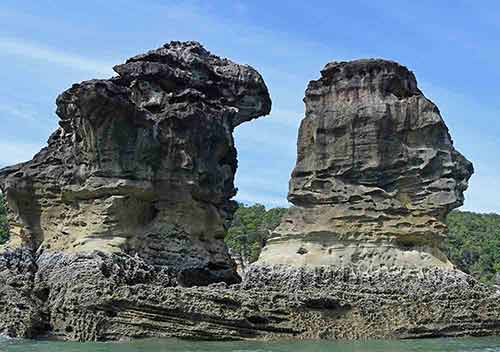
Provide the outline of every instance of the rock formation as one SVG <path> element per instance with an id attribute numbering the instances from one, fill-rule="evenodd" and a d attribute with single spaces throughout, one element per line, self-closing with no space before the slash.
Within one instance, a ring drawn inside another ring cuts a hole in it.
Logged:
<path id="1" fill-rule="evenodd" d="M 80 341 L 151 337 L 173 337 L 223 340 L 257 338 L 392 338 L 500 334 L 500 293 L 453 269 L 438 247 L 445 231 L 442 219 L 450 209 L 460 204 L 472 167 L 454 148 L 436 107 L 421 94 L 411 73 L 397 64 L 383 61 L 363 61 L 328 65 L 319 81 L 311 83 L 306 97 L 307 115 L 301 127 L 298 162 L 291 184 L 290 199 L 296 204 L 257 264 L 250 266 L 241 282 L 223 241 L 224 227 L 233 212 L 234 176 L 237 164 L 232 132 L 239 124 L 269 113 L 271 102 L 264 82 L 255 70 L 209 54 L 200 44 L 172 42 L 157 50 L 133 58 L 115 68 L 118 76 L 108 80 L 92 80 L 75 85 L 57 99 L 60 128 L 51 136 L 47 146 L 29 162 L 0 170 L 0 186 L 7 196 L 12 240 L 0 249 L 0 333 L 20 337 L 49 337 Z"/>
<path id="2" fill-rule="evenodd" d="M 319 80 L 311 81 L 306 91 L 306 113 L 299 130 L 297 163 L 291 178 L 288 198 L 295 206 L 291 208 L 244 279 L 244 286 L 281 293 L 296 304 L 289 303 L 279 309 L 288 313 L 286 323 L 300 329 L 299 335 L 316 338 L 407 338 L 470 335 L 500 334 L 500 291 L 481 284 L 470 276 L 455 269 L 441 250 L 447 229 L 443 221 L 450 210 L 463 204 L 463 193 L 473 172 L 472 164 L 454 149 L 450 135 L 437 107 L 421 93 L 412 72 L 397 63 L 383 60 L 359 60 L 326 64 Z"/>
<path id="3" fill-rule="evenodd" d="M 237 164 L 232 131 L 241 123 L 269 113 L 271 104 L 267 89 L 261 77 L 255 70 L 212 55 L 197 43 L 172 42 L 159 49 L 132 58 L 114 68 L 120 76 L 107 80 L 94 80 L 75 85 L 57 98 L 57 113 L 60 118 L 60 127 L 50 138 L 47 146 L 29 162 L 2 170 L 2 186 L 12 210 L 12 239 L 8 248 L 29 247 L 40 254 L 52 252 L 89 252 L 96 248 L 103 252 L 137 255 L 150 264 L 168 266 L 180 271 L 179 279 L 189 276 L 186 271 L 193 270 L 209 282 L 236 282 L 232 263 L 223 244 L 225 222 L 230 219 L 236 205 L 230 200 L 236 193 L 233 182 Z"/>
<path id="4" fill-rule="evenodd" d="M 237 283 L 240 279 L 224 244 L 225 227 L 237 206 L 231 199 L 236 193 L 233 181 L 237 166 L 236 152 L 232 132 L 239 124 L 270 113 L 271 101 L 263 78 L 252 68 L 212 55 L 196 42 L 171 42 L 161 48 L 132 58 L 113 68 L 119 76 L 106 80 L 93 80 L 76 84 L 57 98 L 57 111 L 60 127 L 50 138 L 47 146 L 28 162 L 0 170 L 0 186 L 6 196 L 10 210 L 11 240 L 3 250 L 2 278 L 8 281 L 13 274 L 24 277 L 16 285 L 24 285 L 22 290 L 35 292 L 20 314 L 27 314 L 43 301 L 55 304 L 64 294 L 58 285 L 68 286 L 67 279 L 74 278 L 73 286 L 83 278 L 67 268 L 75 262 L 77 266 L 88 260 L 81 274 L 90 279 L 90 267 L 102 270 L 104 276 L 110 275 L 114 268 L 96 267 L 102 262 L 121 260 L 130 268 L 123 269 L 119 279 L 135 283 L 158 280 L 165 285 L 205 285 L 216 282 Z M 10 330 L 12 321 L 3 319 L 0 328 Z M 14 313 L 10 302 L 3 306 L 6 315 Z M 25 322 L 29 321 L 39 313 L 33 313 Z M 54 320 L 54 310 L 47 312 Z"/>
<path id="5" fill-rule="evenodd" d="M 449 267 L 453 267 L 440 249 L 446 234 L 445 217 L 453 209 L 463 204 L 463 194 L 473 170 L 472 164 L 455 150 L 447 128 L 436 106 L 421 93 L 412 72 L 397 63 L 383 60 L 359 60 L 350 62 L 330 63 L 324 69 L 319 80 L 309 82 L 305 97 L 306 115 L 299 129 L 297 164 L 292 174 L 288 199 L 295 205 L 278 229 L 261 255 L 260 263 L 318 266 L 329 265 L 374 269 L 382 267 Z"/>

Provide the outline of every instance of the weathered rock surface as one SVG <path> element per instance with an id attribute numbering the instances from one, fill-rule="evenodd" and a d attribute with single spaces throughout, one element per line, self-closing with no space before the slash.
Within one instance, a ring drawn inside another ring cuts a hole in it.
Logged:
<path id="1" fill-rule="evenodd" d="M 463 204 L 463 194 L 473 170 L 472 164 L 454 149 L 451 138 L 436 106 L 421 93 L 413 73 L 397 63 L 383 60 L 358 60 L 358 61 L 327 64 L 319 80 L 310 82 L 305 96 L 306 114 L 299 131 L 297 163 L 291 178 L 288 198 L 294 204 L 263 250 L 258 261 L 245 277 L 245 282 L 268 291 L 292 293 L 285 301 L 296 299 L 300 309 L 292 314 L 290 304 L 281 311 L 290 312 L 286 321 L 301 330 L 299 335 L 316 338 L 405 338 L 446 336 L 500 334 L 500 291 L 477 282 L 470 276 L 455 269 L 441 250 L 447 229 L 443 221 L 450 210 Z"/>
<path id="2" fill-rule="evenodd" d="M 8 248 L 29 247 L 39 252 L 86 252 L 96 249 L 106 253 L 123 252 L 140 257 L 153 265 L 167 265 L 178 269 L 191 268 L 208 271 L 207 281 L 235 281 L 232 263 L 223 244 L 224 222 L 230 218 L 235 206 L 231 199 L 236 193 L 233 182 L 237 163 L 232 131 L 241 123 L 269 113 L 271 104 L 266 87 L 261 77 L 255 70 L 212 55 L 196 42 L 173 42 L 157 50 L 131 58 L 125 63 L 114 68 L 120 76 L 107 80 L 93 80 L 77 84 L 57 98 L 57 110 L 61 126 L 50 138 L 47 146 L 30 162 L 1 170 L 2 186 L 12 212 L 12 238 Z"/>
<path id="3" fill-rule="evenodd" d="M 171 43 L 158 50 L 131 59 L 115 68 L 119 76 L 109 80 L 82 82 L 64 93 L 57 99 L 61 128 L 49 139 L 49 145 L 27 163 L 0 170 L 0 185 L 9 200 L 12 240 L 0 251 L 0 333 L 21 337 L 50 337 L 81 341 L 149 337 L 171 337 L 213 339 L 280 338 L 398 338 L 500 334 L 500 293 L 449 267 L 445 259 L 438 258 L 444 265 L 383 265 L 319 265 L 311 261 L 279 265 L 251 265 L 240 282 L 223 241 L 224 223 L 232 216 L 236 157 L 231 131 L 239 124 L 269 112 L 270 100 L 262 78 L 254 70 L 211 55 L 197 43 Z M 425 174 L 425 197 L 432 200 L 432 206 L 415 198 L 403 206 L 384 205 L 379 232 L 367 232 L 364 236 L 381 236 L 391 225 L 412 214 L 433 219 L 421 226 L 418 221 L 410 224 L 419 231 L 397 231 L 379 245 L 403 238 L 410 239 L 413 251 L 418 241 L 435 241 L 442 236 L 440 221 L 447 210 L 461 201 L 461 191 L 450 186 L 448 196 L 434 198 L 430 179 L 444 180 L 442 160 L 449 162 L 450 178 L 464 187 L 472 167 L 444 141 L 432 167 L 436 176 Z M 332 193 L 348 195 L 347 191 L 320 188 L 308 194 L 305 177 L 317 178 L 304 171 L 292 186 L 291 198 L 316 221 L 316 210 L 334 206 Z M 350 198 L 342 205 L 351 217 L 351 202 L 368 209 L 369 186 L 356 184 L 354 176 L 350 180 L 359 197 Z M 304 255 L 316 244 L 314 236 L 306 232 L 297 237 L 303 243 L 295 255 Z M 314 235 L 338 236 L 325 219 L 317 225 L 326 231 Z M 376 203 L 361 223 L 370 229 Z M 306 162 L 303 170 L 316 168 L 313 162 Z M 464 174 L 457 177 L 460 162 L 464 164 Z M 389 175 L 406 174 L 403 167 Z M 320 200 L 323 196 L 331 200 L 325 204 Z M 331 159 L 327 150 L 321 158 Z M 335 184 L 331 175 L 324 178 Z M 362 244 L 364 239 L 352 238 Z"/>
<path id="4" fill-rule="evenodd" d="M 237 166 L 237 156 L 232 133 L 239 124 L 270 113 L 271 101 L 264 80 L 253 68 L 214 56 L 196 42 L 171 42 L 161 48 L 132 58 L 113 68 L 119 76 L 106 80 L 92 80 L 76 84 L 57 98 L 57 108 L 60 127 L 50 138 L 47 145 L 31 161 L 0 170 L 0 187 L 5 194 L 10 210 L 11 241 L 1 250 L 0 279 L 6 283 L 0 305 L 9 319 L 1 319 L 0 329 L 15 335 L 30 336 L 47 331 L 47 327 L 34 322 L 45 322 L 55 329 L 60 325 L 59 315 L 72 315 L 82 324 L 96 324 L 95 320 L 67 311 L 67 300 L 85 300 L 74 293 L 79 284 L 97 287 L 102 284 L 94 270 L 109 270 L 98 266 L 101 261 L 110 261 L 120 267 L 120 278 L 131 285 L 146 282 L 159 282 L 164 286 L 206 285 L 216 282 L 236 283 L 241 281 L 224 243 L 225 228 L 237 205 L 231 199 L 236 192 L 233 182 Z M 84 261 L 86 270 L 69 271 L 60 267 Z M 40 316 L 42 309 L 50 321 Z M 73 324 L 69 330 L 82 330 Z M 98 294 L 96 289 L 86 299 Z"/>
<path id="5" fill-rule="evenodd" d="M 353 266 L 374 269 L 382 267 L 452 267 L 440 248 L 447 231 L 443 221 L 449 211 L 463 204 L 463 192 L 473 171 L 472 164 L 455 150 L 447 128 L 436 106 L 421 93 L 412 72 L 397 63 L 383 60 L 358 60 L 350 62 L 330 63 L 322 70 L 320 79 L 309 83 L 305 97 L 306 113 L 299 130 L 297 163 L 291 178 L 288 199 L 295 205 L 269 242 L 259 261 L 268 264 Z"/>
<path id="6" fill-rule="evenodd" d="M 158 278 L 154 268 L 132 258 L 93 253 L 87 256 L 77 255 L 43 256 L 37 261 L 41 264 L 36 279 L 50 282 L 52 288 L 46 303 L 46 312 L 30 315 L 32 327 L 50 328 L 51 337 L 83 341 L 151 337 L 171 337 L 224 340 L 257 338 L 262 339 L 288 338 L 327 339 L 405 338 L 500 334 L 500 291 L 495 293 L 469 276 L 457 271 L 441 269 L 358 271 L 333 267 L 313 268 L 282 266 L 266 267 L 252 266 L 241 284 L 229 286 L 224 283 L 195 287 L 169 286 L 168 282 Z M 50 320 L 50 327 L 42 325 Z M 24 314 L 32 313 L 21 309 Z"/>

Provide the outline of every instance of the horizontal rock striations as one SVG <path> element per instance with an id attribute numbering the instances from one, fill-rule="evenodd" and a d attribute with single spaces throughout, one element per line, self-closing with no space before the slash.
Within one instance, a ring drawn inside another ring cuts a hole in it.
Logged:
<path id="1" fill-rule="evenodd" d="M 363 269 L 385 267 L 452 267 L 440 248 L 447 230 L 443 220 L 450 210 L 463 204 L 463 192 L 473 171 L 472 164 L 455 150 L 447 128 L 436 106 L 421 93 L 412 72 L 397 63 L 383 60 L 358 60 L 350 62 L 330 63 L 322 70 L 320 79 L 309 83 L 305 96 L 306 114 L 299 129 L 297 163 L 292 174 L 288 199 L 295 205 L 278 229 L 261 255 L 260 262 L 270 264 L 355 266 Z"/>
<path id="2" fill-rule="evenodd" d="M 290 200 L 296 204 L 264 251 L 258 263 L 249 267 L 241 281 L 223 243 L 224 227 L 236 207 L 232 201 L 237 156 L 231 132 L 239 124 L 268 113 L 271 104 L 265 83 L 255 70 L 211 55 L 200 44 L 172 42 L 157 50 L 133 58 L 115 68 L 119 75 L 109 80 L 88 81 L 74 86 L 57 99 L 60 127 L 51 137 L 48 145 L 29 162 L 0 170 L 0 187 L 5 192 L 10 210 L 11 240 L 0 249 L 0 333 L 20 337 L 47 337 L 83 341 L 152 337 L 171 337 L 224 340 L 258 338 L 337 339 L 396 338 L 500 334 L 500 293 L 453 268 L 438 248 L 446 231 L 442 221 L 448 211 L 462 203 L 462 193 L 472 172 L 472 166 L 455 150 L 436 107 L 421 95 L 411 72 L 393 62 L 373 60 L 328 65 L 319 81 L 311 83 L 306 96 L 307 114 L 300 131 L 298 161 L 290 186 Z"/>
<path id="3" fill-rule="evenodd" d="M 8 248 L 29 247 L 39 252 L 87 252 L 96 249 L 108 253 L 123 252 L 133 256 L 137 254 L 151 264 L 183 268 L 208 269 L 207 281 L 220 281 L 224 275 L 234 275 L 232 263 L 223 244 L 224 222 L 230 218 L 236 204 L 230 200 L 236 193 L 233 182 L 237 164 L 232 131 L 241 123 L 269 113 L 271 104 L 266 87 L 261 77 L 255 70 L 212 55 L 196 42 L 172 42 L 159 49 L 132 58 L 114 68 L 120 76 L 107 80 L 92 80 L 75 85 L 57 98 L 57 113 L 60 118 L 60 127 L 50 138 L 47 146 L 30 162 L 1 170 L 2 186 L 12 210 L 12 239 Z"/>
<path id="4" fill-rule="evenodd" d="M 25 336 L 37 335 L 51 329 L 58 333 L 90 339 L 76 324 L 98 324 L 94 315 L 73 302 L 95 301 L 119 283 L 131 285 L 154 282 L 163 286 L 207 285 L 216 282 L 236 283 L 241 281 L 224 243 L 225 227 L 230 220 L 237 204 L 230 199 L 237 193 L 233 181 L 237 166 L 237 155 L 232 134 L 237 125 L 270 113 L 271 102 L 267 88 L 260 74 L 251 67 L 213 56 L 197 42 L 171 42 L 158 49 L 132 58 L 114 68 L 118 76 L 105 80 L 91 80 L 74 85 L 57 98 L 57 113 L 60 127 L 51 136 L 47 145 L 31 161 L 0 170 L 0 187 L 6 196 L 10 210 L 11 241 L 1 250 L 0 277 L 5 295 L 0 295 L 1 329 L 12 335 Z M 74 323 L 63 322 L 65 315 L 73 315 Z M 22 278 L 10 289 L 13 277 Z M 80 285 L 90 290 L 83 294 Z"/>
<path id="5" fill-rule="evenodd" d="M 282 310 L 288 312 L 287 317 L 301 331 L 298 335 L 316 338 L 412 338 L 423 337 L 500 334 L 500 291 L 480 283 L 470 276 L 455 269 L 441 250 L 447 230 L 444 220 L 449 211 L 463 204 L 463 195 L 473 171 L 472 164 L 454 149 L 451 138 L 436 106 L 419 91 L 413 73 L 397 63 L 383 60 L 359 60 L 327 64 L 319 80 L 310 82 L 305 97 L 306 115 L 299 129 L 297 163 L 291 178 L 288 198 L 294 204 L 263 250 L 258 260 L 245 276 L 244 285 L 267 291 L 280 292 L 295 298 L 297 305 L 289 304 Z"/>

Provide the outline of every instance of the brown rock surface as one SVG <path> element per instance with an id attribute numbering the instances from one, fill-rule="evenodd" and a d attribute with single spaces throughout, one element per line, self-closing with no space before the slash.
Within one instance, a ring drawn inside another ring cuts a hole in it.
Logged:
<path id="1" fill-rule="evenodd" d="M 440 249 L 446 234 L 445 217 L 450 210 L 462 204 L 464 190 L 473 171 L 472 164 L 454 149 L 450 136 L 436 106 L 419 91 L 413 73 L 397 63 L 383 60 L 360 60 L 326 65 L 319 80 L 310 82 L 305 96 L 306 114 L 299 131 L 297 163 L 290 182 L 289 200 L 294 204 L 263 250 L 258 260 L 245 275 L 244 287 L 267 292 L 262 296 L 281 298 L 274 300 L 279 309 L 265 311 L 275 320 L 274 311 L 283 312 L 281 325 L 294 328 L 296 336 L 314 338 L 412 338 L 423 337 L 500 334 L 500 291 L 480 283 L 470 276 L 455 269 Z M 263 298 L 258 307 L 267 307 Z"/>
<path id="2" fill-rule="evenodd" d="M 259 261 L 266 264 L 317 265 L 334 265 L 376 269 L 383 266 L 406 267 L 452 267 L 440 248 L 447 231 L 444 220 L 449 211 L 463 204 L 463 194 L 473 170 L 472 164 L 455 150 L 447 128 L 436 106 L 418 89 L 415 77 L 408 69 L 394 62 L 382 60 L 358 60 L 350 62 L 330 63 L 322 70 L 320 79 L 309 83 L 305 97 L 306 113 L 299 130 L 297 164 L 292 174 L 288 199 L 295 205 L 278 229 L 263 252 Z"/>
<path id="3" fill-rule="evenodd" d="M 436 106 L 419 91 L 413 73 L 397 63 L 383 60 L 358 60 L 358 61 L 327 64 L 319 80 L 310 82 L 305 96 L 306 114 L 299 131 L 297 163 L 290 180 L 289 199 L 295 206 L 291 208 L 244 279 L 244 286 L 266 291 L 267 298 L 277 291 L 285 296 L 278 311 L 285 312 L 286 326 L 295 326 L 300 337 L 353 339 L 366 338 L 405 338 L 500 334 L 500 291 L 480 283 L 470 276 L 455 269 L 440 249 L 447 230 L 443 221 L 450 210 L 462 204 L 464 190 L 473 171 L 472 164 L 454 149 L 450 136 Z"/>
<path id="4" fill-rule="evenodd" d="M 12 212 L 10 249 L 26 246 L 38 252 L 87 252 L 96 249 L 106 253 L 120 252 L 139 256 L 151 264 L 208 271 L 213 277 L 207 281 L 235 280 L 231 261 L 223 244 L 224 224 L 231 216 L 236 204 L 231 199 L 236 193 L 233 182 L 237 163 L 232 131 L 241 123 L 269 113 L 271 104 L 266 87 L 260 75 L 253 69 L 212 55 L 196 42 L 173 42 L 159 49 L 132 58 L 114 68 L 120 76 L 107 80 L 95 80 L 78 83 L 57 98 L 57 113 L 60 118 L 60 127 L 49 139 L 48 146 L 28 162 L 0 171 L 1 184 Z"/>
<path id="5" fill-rule="evenodd" d="M 231 199 L 236 193 L 233 181 L 237 166 L 237 156 L 232 133 L 239 124 L 270 113 L 271 101 L 264 80 L 253 68 L 214 56 L 196 42 L 172 42 L 160 48 L 132 58 L 114 68 L 119 76 L 105 80 L 93 80 L 74 85 L 57 98 L 57 108 L 60 126 L 51 136 L 46 147 L 30 161 L 0 170 L 0 188 L 5 193 L 9 208 L 11 240 L 1 249 L 0 278 L 7 286 L 1 289 L 26 298 L 18 314 L 12 307 L 18 304 L 11 293 L 1 296 L 0 308 L 10 317 L 0 322 L 0 329 L 19 336 L 39 335 L 46 327 L 42 324 L 31 324 L 32 319 L 43 321 L 38 306 L 61 301 L 83 278 L 98 279 L 78 271 L 62 270 L 68 261 L 87 261 L 89 269 L 101 262 L 99 255 L 112 257 L 117 266 L 124 264 L 122 281 L 131 276 L 129 283 L 160 281 L 165 285 L 206 285 L 216 282 L 237 283 L 241 280 L 223 242 L 226 226 L 237 206 Z M 46 324 L 56 324 L 57 312 L 50 309 L 44 313 L 51 318 Z M 68 290 L 60 289 L 69 277 L 75 278 Z M 13 287 L 9 286 L 13 276 L 23 278 Z M 144 270 L 146 274 L 131 272 Z"/>
<path id="6" fill-rule="evenodd" d="M 158 50 L 133 58 L 116 68 L 120 76 L 109 80 L 84 82 L 71 88 L 57 100 L 61 127 L 49 140 L 49 145 L 27 163 L 0 170 L 0 184 L 9 201 L 12 239 L 0 252 L 0 333 L 21 337 L 49 337 L 80 341 L 151 337 L 173 337 L 207 339 L 290 338 L 334 339 L 391 338 L 500 334 L 500 293 L 449 267 L 446 260 L 436 259 L 444 265 L 385 266 L 337 265 L 254 265 L 249 268 L 240 284 L 222 239 L 224 222 L 232 216 L 236 155 L 231 132 L 238 124 L 269 112 L 270 100 L 262 78 L 254 70 L 211 55 L 198 44 L 173 42 Z M 432 179 L 445 180 L 442 162 L 452 158 L 448 169 L 455 170 L 461 161 L 469 172 L 460 177 L 452 171 L 449 179 L 464 182 L 470 174 L 470 166 L 447 142 L 436 148 L 442 152 L 432 168 L 437 176 L 422 172 L 429 184 L 422 196 L 434 200 L 428 208 L 415 197 L 410 211 L 433 220 L 423 225 L 410 224 L 421 232 L 399 231 L 385 242 L 408 238 L 414 251 L 417 241 L 439 242 L 441 216 L 462 200 L 460 188 L 441 188 L 447 197 L 432 199 Z M 333 204 L 320 201 L 349 193 L 324 185 L 310 193 L 307 178 L 316 181 L 314 161 L 305 162 L 292 185 L 302 212 L 311 210 L 308 226 L 315 225 L 327 230 L 331 224 L 315 212 Z M 368 186 L 353 184 L 357 196 L 342 205 L 352 218 L 351 202 L 368 209 L 363 223 L 371 228 L 376 204 L 370 209 Z M 389 229 L 409 214 L 410 201 L 399 207 L 380 204 L 392 222 L 382 216 L 380 231 Z M 309 232 L 297 254 L 303 256 L 317 243 Z M 413 187 L 397 187 L 412 195 Z M 313 234 L 332 237 L 332 231 Z M 333 160 L 329 151 L 320 158 Z M 335 184 L 334 176 L 326 175 L 325 179 Z M 308 156 L 315 161 L 314 146 Z M 354 238 L 359 244 L 370 241 Z M 396 177 L 388 170 L 386 178 Z M 326 254 L 320 250 L 317 259 Z"/>

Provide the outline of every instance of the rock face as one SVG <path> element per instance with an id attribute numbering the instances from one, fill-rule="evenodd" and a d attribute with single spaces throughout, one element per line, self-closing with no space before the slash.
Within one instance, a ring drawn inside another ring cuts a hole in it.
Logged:
<path id="1" fill-rule="evenodd" d="M 96 248 L 107 253 L 120 252 L 139 256 L 154 265 L 166 265 L 180 269 L 206 270 L 207 281 L 235 281 L 232 263 L 223 244 L 224 222 L 231 218 L 235 205 L 230 199 L 236 192 L 233 181 L 237 163 L 232 131 L 241 123 L 269 113 L 271 104 L 267 89 L 261 77 L 255 70 L 212 55 L 197 43 L 172 42 L 159 49 L 132 58 L 114 68 L 120 76 L 107 80 L 94 80 L 75 85 L 57 98 L 57 113 L 60 118 L 60 127 L 49 139 L 48 146 L 27 163 L 2 170 L 2 186 L 12 210 L 12 238 L 9 248 L 30 247 L 39 252 L 88 252 Z"/>
<path id="2" fill-rule="evenodd" d="M 232 133 L 239 124 L 270 113 L 271 101 L 264 80 L 253 68 L 214 56 L 196 42 L 171 42 L 161 48 L 132 58 L 113 68 L 119 76 L 106 80 L 92 80 L 76 84 L 57 98 L 57 108 L 60 127 L 50 138 L 47 145 L 29 162 L 0 170 L 0 187 L 6 196 L 10 210 L 11 241 L 2 249 L 3 256 L 0 262 L 0 280 L 6 283 L 19 276 L 18 288 L 1 288 L 16 291 L 5 295 L 12 299 L 17 295 L 24 298 L 0 303 L 5 316 L 13 319 L 2 319 L 0 329 L 21 336 L 36 335 L 48 329 L 42 324 L 34 324 L 31 320 L 44 321 L 39 307 L 49 305 L 45 312 L 54 328 L 77 329 L 74 325 L 64 327 L 57 319 L 66 312 L 64 300 L 71 296 L 67 291 L 89 280 L 98 287 L 98 270 L 105 280 L 113 271 L 113 265 L 120 267 L 119 280 L 133 284 L 156 281 L 166 286 L 206 285 L 216 282 L 237 283 L 241 280 L 223 242 L 225 227 L 237 206 L 231 199 L 236 192 L 233 182 L 237 166 L 237 156 Z M 12 307 L 21 304 L 18 313 Z M 82 271 L 69 269 L 74 265 Z"/>
<path id="3" fill-rule="evenodd" d="M 375 269 L 382 267 L 452 267 L 440 248 L 447 229 L 443 222 L 449 211 L 463 204 L 463 194 L 473 170 L 472 164 L 454 149 L 450 135 L 437 107 L 421 93 L 412 72 L 397 63 L 383 60 L 359 60 L 350 62 L 330 63 L 324 69 L 319 80 L 309 82 L 305 97 L 306 115 L 299 129 L 297 164 L 292 174 L 288 199 L 295 205 L 269 242 L 259 261 L 265 264 L 316 265 L 331 265 Z"/>
<path id="4" fill-rule="evenodd" d="M 445 228 L 441 221 L 447 211 L 460 203 L 472 166 L 454 149 L 436 108 L 418 92 L 413 74 L 393 62 L 365 61 L 327 66 L 322 79 L 311 84 L 307 95 L 308 115 L 301 128 L 298 163 L 291 185 L 290 199 L 296 204 L 257 264 L 248 267 L 241 283 L 223 241 L 224 225 L 232 215 L 236 158 L 232 132 L 238 124 L 268 113 L 271 105 L 265 84 L 256 70 L 210 55 L 200 44 L 172 42 L 157 50 L 133 58 L 115 68 L 120 76 L 107 80 L 82 82 L 61 95 L 57 101 L 61 127 L 50 137 L 49 144 L 29 162 L 0 170 L 0 185 L 8 198 L 12 239 L 0 251 L 0 333 L 20 337 L 49 337 L 80 341 L 151 337 L 173 337 L 223 340 L 257 338 L 392 338 L 500 334 L 500 293 L 452 267 L 438 249 Z M 337 96 L 345 98 L 345 106 L 361 106 L 355 113 L 339 113 L 339 121 L 327 117 L 338 113 Z"/>
<path id="5" fill-rule="evenodd" d="M 291 178 L 288 198 L 294 204 L 263 250 L 259 259 L 245 276 L 244 285 L 273 292 L 280 292 L 286 297 L 278 310 L 286 313 L 285 325 L 297 328 L 299 336 L 318 338 L 400 338 L 500 334 L 500 292 L 478 282 L 470 276 L 455 269 L 440 249 L 447 229 L 443 221 L 450 210 L 462 204 L 463 194 L 473 170 L 472 164 L 456 151 L 437 107 L 422 94 L 412 73 L 398 63 L 382 60 L 360 60 L 327 64 L 319 80 L 310 82 L 305 96 L 306 114 L 299 131 L 297 163 Z"/>

